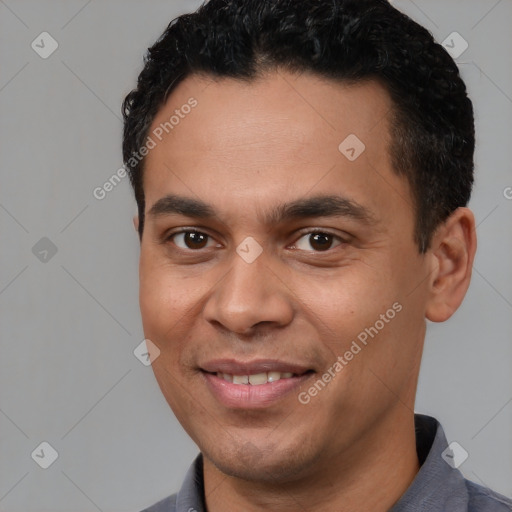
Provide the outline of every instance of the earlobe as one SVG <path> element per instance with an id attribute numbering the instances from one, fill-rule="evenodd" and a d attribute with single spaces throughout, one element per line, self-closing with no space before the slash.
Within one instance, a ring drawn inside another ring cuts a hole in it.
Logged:
<path id="1" fill-rule="evenodd" d="M 469 286 L 474 258 L 476 250 L 476 243 L 475 222 L 473 214 L 468 208 L 458 208 L 438 229 L 434 235 L 430 251 L 433 259 L 433 269 L 429 285 L 429 295 L 426 307 L 426 316 L 430 321 L 441 322 L 451 317 L 461 304 Z"/>
<path id="2" fill-rule="evenodd" d="M 139 220 L 138 214 L 133 217 L 133 221 L 134 227 L 136 232 L 138 232 Z"/>

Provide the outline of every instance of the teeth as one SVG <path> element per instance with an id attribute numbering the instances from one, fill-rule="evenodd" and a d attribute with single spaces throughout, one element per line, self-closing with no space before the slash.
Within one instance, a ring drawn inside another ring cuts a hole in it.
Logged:
<path id="1" fill-rule="evenodd" d="M 267 374 L 265 373 L 260 373 L 258 374 L 254 374 L 249 376 L 249 383 L 252 385 L 259 385 L 267 383 Z"/>
<path id="2" fill-rule="evenodd" d="M 279 372 L 271 371 L 273 372 L 268 372 L 268 382 L 273 382 L 279 380 L 281 377 L 281 373 Z"/>
<path id="3" fill-rule="evenodd" d="M 284 372 L 270 371 L 270 372 L 254 374 L 250 375 L 233 375 L 221 372 L 217 372 L 216 376 L 229 382 L 235 384 L 241 384 L 260 385 L 277 381 L 281 379 L 285 379 L 293 377 L 294 374 L 290 372 Z"/>

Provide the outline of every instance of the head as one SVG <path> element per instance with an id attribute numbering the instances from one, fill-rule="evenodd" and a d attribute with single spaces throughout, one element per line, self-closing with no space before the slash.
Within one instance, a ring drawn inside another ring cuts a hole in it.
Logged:
<path id="1" fill-rule="evenodd" d="M 252 479 L 299 477 L 343 452 L 347 459 L 372 438 L 377 425 L 390 425 L 412 412 L 426 320 L 444 321 L 458 308 L 468 287 L 475 248 L 474 221 L 467 205 L 473 181 L 474 129 L 472 107 L 454 61 L 426 30 L 382 0 L 272 0 L 211 0 L 194 13 L 175 18 L 149 51 L 136 88 L 125 98 L 123 154 L 138 205 L 137 227 L 141 243 L 140 300 L 145 336 L 161 350 L 153 366 L 159 385 L 182 425 L 210 460 L 226 473 Z M 248 363 L 260 375 L 274 364 L 294 367 L 297 385 L 290 391 L 249 408 L 216 393 L 213 372 Z"/>

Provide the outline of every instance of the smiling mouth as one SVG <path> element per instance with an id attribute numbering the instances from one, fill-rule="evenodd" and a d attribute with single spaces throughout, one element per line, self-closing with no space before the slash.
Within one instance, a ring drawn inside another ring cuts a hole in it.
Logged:
<path id="1" fill-rule="evenodd" d="M 256 386 L 301 376 L 313 371 L 309 370 L 300 375 L 296 373 L 288 372 L 271 371 L 245 375 L 237 375 L 221 372 L 214 372 L 216 373 L 207 372 L 230 383 L 240 385 L 249 385 Z"/>
<path id="2" fill-rule="evenodd" d="M 288 396 L 310 379 L 315 371 L 302 366 L 275 361 L 266 360 L 254 361 L 250 363 L 244 363 L 231 360 L 219 360 L 206 364 L 200 369 L 207 387 L 220 404 L 232 410 L 264 410 Z"/>

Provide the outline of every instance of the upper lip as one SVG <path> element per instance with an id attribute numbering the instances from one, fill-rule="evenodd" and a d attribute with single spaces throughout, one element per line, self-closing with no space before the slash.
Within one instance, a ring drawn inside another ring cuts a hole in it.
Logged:
<path id="1" fill-rule="evenodd" d="M 217 359 L 206 362 L 199 367 L 205 371 L 211 373 L 215 373 L 220 372 L 233 375 L 250 375 L 272 371 L 284 373 L 289 372 L 295 374 L 301 375 L 312 369 L 311 368 L 298 364 L 283 361 L 267 359 L 259 359 L 245 362 L 233 359 Z"/>

